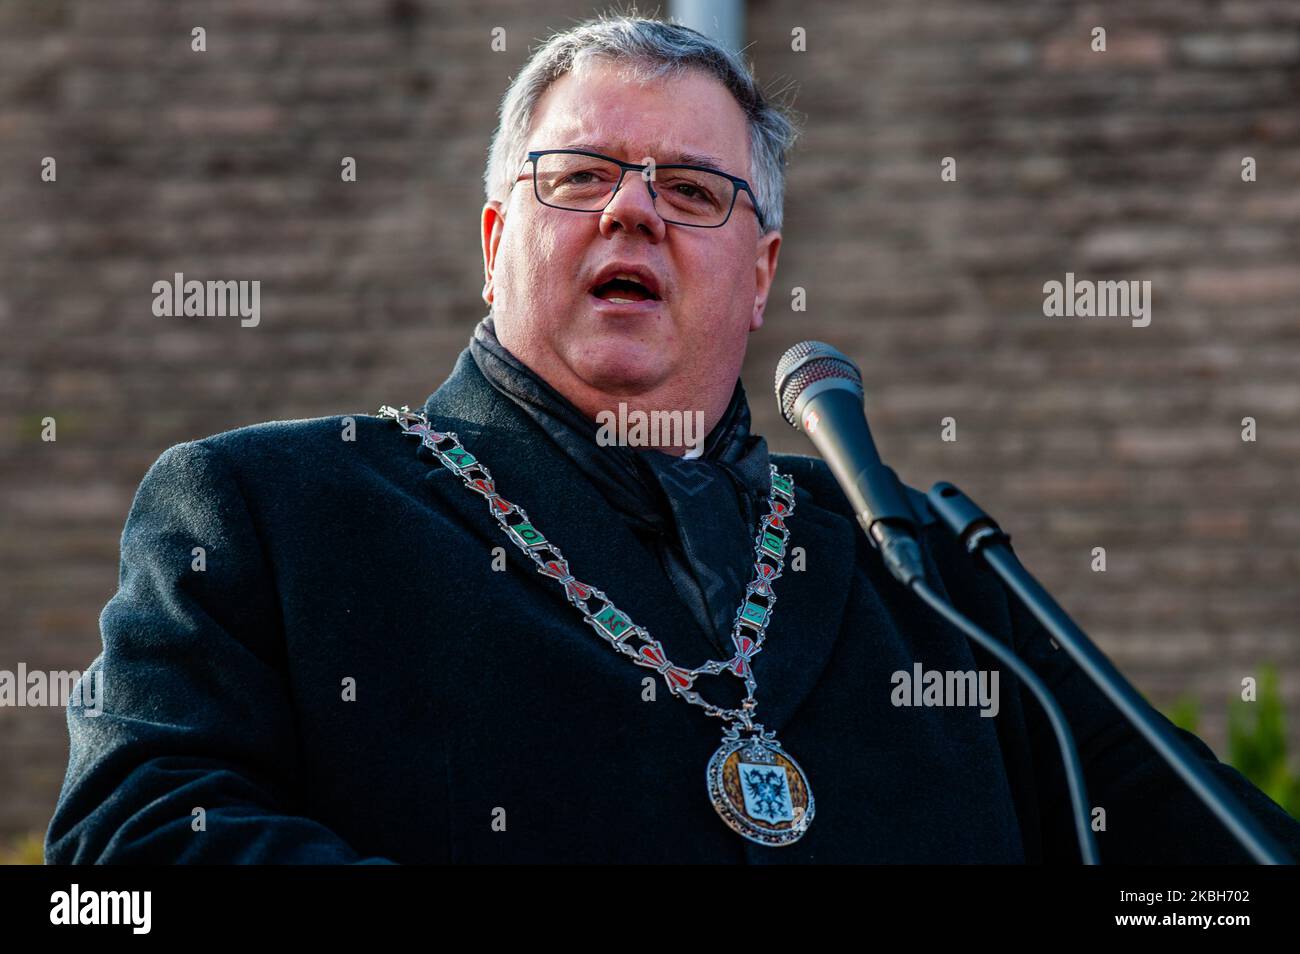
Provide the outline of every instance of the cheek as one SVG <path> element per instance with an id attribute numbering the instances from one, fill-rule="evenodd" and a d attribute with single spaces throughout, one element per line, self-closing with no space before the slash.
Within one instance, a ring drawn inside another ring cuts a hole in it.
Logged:
<path id="1" fill-rule="evenodd" d="M 680 259 L 682 263 L 679 272 L 688 291 L 682 296 L 690 302 L 690 313 L 695 316 L 748 314 L 752 306 L 752 300 L 756 287 L 754 270 L 740 251 L 735 249 L 724 249 L 718 246 L 707 246 L 688 252 Z"/>
<path id="2" fill-rule="evenodd" d="M 575 294 L 576 263 L 580 261 L 582 249 L 581 238 L 574 230 L 543 218 L 521 223 L 509 250 L 511 265 L 509 269 L 515 298 L 528 302 L 533 311 L 568 309 Z"/>

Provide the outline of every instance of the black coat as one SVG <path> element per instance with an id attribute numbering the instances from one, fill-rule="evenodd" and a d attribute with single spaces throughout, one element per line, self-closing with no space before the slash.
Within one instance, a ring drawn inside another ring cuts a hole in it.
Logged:
<path id="1" fill-rule="evenodd" d="M 484 502 L 389 421 L 357 414 L 355 441 L 343 440 L 343 418 L 267 423 L 176 446 L 164 453 L 143 480 L 123 533 L 120 588 L 101 618 L 106 702 L 98 718 L 70 707 L 71 763 L 45 845 L 49 862 L 495 862 L 1076 862 L 1078 856 L 1056 741 L 1035 701 L 1003 670 L 998 717 L 984 719 L 975 708 L 893 705 L 895 671 L 991 669 L 996 663 L 892 580 L 859 530 L 825 464 L 811 457 L 772 455 L 798 487 L 789 545 L 804 548 L 807 570 L 785 569 L 766 644 L 754 660 L 761 720 L 806 770 L 816 802 L 815 820 L 802 840 L 784 848 L 751 844 L 722 824 L 706 795 L 705 768 L 724 725 L 658 687 L 656 701 L 643 701 L 644 670 L 610 649 L 495 525 Z M 1247 856 L 1024 611 L 1010 605 L 1001 582 L 967 558 L 912 488 L 931 571 L 958 607 L 1020 651 L 1054 690 L 1074 729 L 1092 804 L 1106 809 L 1106 830 L 1097 835 L 1104 862 L 1248 861 Z M 501 490 L 559 545 L 577 577 L 601 588 L 687 667 L 718 655 L 649 552 L 569 459 L 547 442 L 536 425 L 489 386 L 467 351 L 425 409 L 487 463 Z M 1178 734 L 1294 854 L 1300 855 L 1300 826 L 1193 735 Z M 720 676 L 698 683 L 705 697 L 739 682 Z M 505 547 L 506 571 L 494 571 L 492 547 Z M 190 568 L 199 546 L 206 550 L 206 570 Z M 355 702 L 343 699 L 346 679 L 356 680 Z M 193 831 L 198 807 L 205 810 L 205 831 Z"/>

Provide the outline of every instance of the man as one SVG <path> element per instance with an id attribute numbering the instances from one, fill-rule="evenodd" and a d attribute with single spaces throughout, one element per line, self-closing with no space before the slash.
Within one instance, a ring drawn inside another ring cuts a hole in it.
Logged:
<path id="1" fill-rule="evenodd" d="M 1060 757 L 1042 712 L 1007 671 L 991 707 L 899 705 L 897 672 L 989 672 L 996 664 L 888 576 L 822 461 L 772 454 L 754 433 L 739 375 L 748 335 L 760 328 L 780 249 L 783 159 L 795 131 L 734 57 L 694 31 L 638 18 L 586 23 L 547 42 L 511 85 L 491 151 L 482 224 L 486 300 L 491 308 L 449 378 L 417 412 L 358 417 L 353 441 L 342 418 L 270 423 L 171 447 L 146 474 L 124 530 L 121 587 L 102 615 L 105 711 L 94 719 L 70 708 L 71 760 L 46 845 L 50 862 L 846 862 L 1077 862 L 1078 856 Z M 1055 692 L 1074 727 L 1092 803 L 1105 811 L 1103 861 L 1248 861 L 1241 849 L 1001 587 L 938 526 L 922 495 L 909 487 L 932 580 L 962 610 L 1024 656 Z M 631 411 L 701 413 L 703 446 L 671 431 L 653 449 L 606 443 L 598 423 L 622 402 Z M 1300 826 L 1190 734 L 1179 735 L 1291 851 L 1300 853 Z"/>

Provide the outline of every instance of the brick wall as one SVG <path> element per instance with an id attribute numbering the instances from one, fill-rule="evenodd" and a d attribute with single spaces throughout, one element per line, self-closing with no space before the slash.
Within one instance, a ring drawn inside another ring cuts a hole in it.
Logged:
<path id="1" fill-rule="evenodd" d="M 767 326 L 753 340 L 744 375 L 758 426 L 776 450 L 808 452 L 804 439 L 776 420 L 770 374 L 783 348 L 804 337 L 829 339 L 861 362 L 876 440 L 903 478 L 919 488 L 951 478 L 1004 521 L 1023 560 L 1142 690 L 1162 706 L 1186 691 L 1203 701 L 1203 736 L 1223 754 L 1225 699 L 1265 661 L 1281 667 L 1293 749 L 1300 741 L 1300 508 L 1295 500 L 1300 457 L 1300 109 L 1300 6 L 1286 0 L 1070 4 L 1025 0 L 881 0 L 873 5 L 755 0 L 747 32 L 761 78 L 796 81 L 808 128 L 790 168 L 785 241 Z M 116 587 L 118 540 L 131 496 L 146 468 L 167 445 L 256 421 L 354 411 L 421 399 L 444 378 L 482 311 L 477 233 L 481 168 L 497 101 L 533 39 L 591 13 L 590 4 L 447 0 L 222 0 L 5 0 L 0 22 L 0 668 L 81 669 L 98 651 L 97 615 Z M 45 828 L 67 761 L 63 711 L 0 708 L 0 837 Z M 175 273 L 262 280 L 262 324 L 154 318 L 150 285 Z M 1153 322 L 1044 318 L 1042 284 L 1065 276 L 1152 281 Z M 340 182 L 340 157 L 357 158 L 359 181 Z M 57 159 L 58 183 L 39 181 L 43 156 Z M 1241 157 L 1256 157 L 1259 181 L 1241 182 Z M 1108 572 L 1090 571 L 1092 547 L 1107 548 Z M 957 182 L 940 182 L 942 157 L 957 159 Z M 1243 416 L 1257 418 L 1258 441 L 1239 439 Z M 43 417 L 57 418 L 58 441 L 39 440 Z M 1090 50 L 1092 27 L 1107 28 L 1107 52 Z M 190 51 L 193 27 L 207 29 L 207 53 Z M 807 289 L 807 311 L 790 311 L 792 287 Z M 941 441 L 942 418 L 956 418 L 957 441 Z M 490 51 L 495 26 L 506 28 L 507 51 Z M 793 28 L 807 30 L 807 51 L 791 50 Z"/>

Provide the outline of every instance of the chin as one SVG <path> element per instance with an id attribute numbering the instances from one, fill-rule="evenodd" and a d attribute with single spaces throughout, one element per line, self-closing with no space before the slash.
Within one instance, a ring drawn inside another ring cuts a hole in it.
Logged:
<path id="1" fill-rule="evenodd" d="M 613 342 L 602 344 L 589 342 L 570 365 L 575 373 L 591 387 L 612 394 L 626 393 L 631 394 L 640 393 L 656 385 L 668 375 L 662 353 L 648 353 L 645 346 Z"/>

